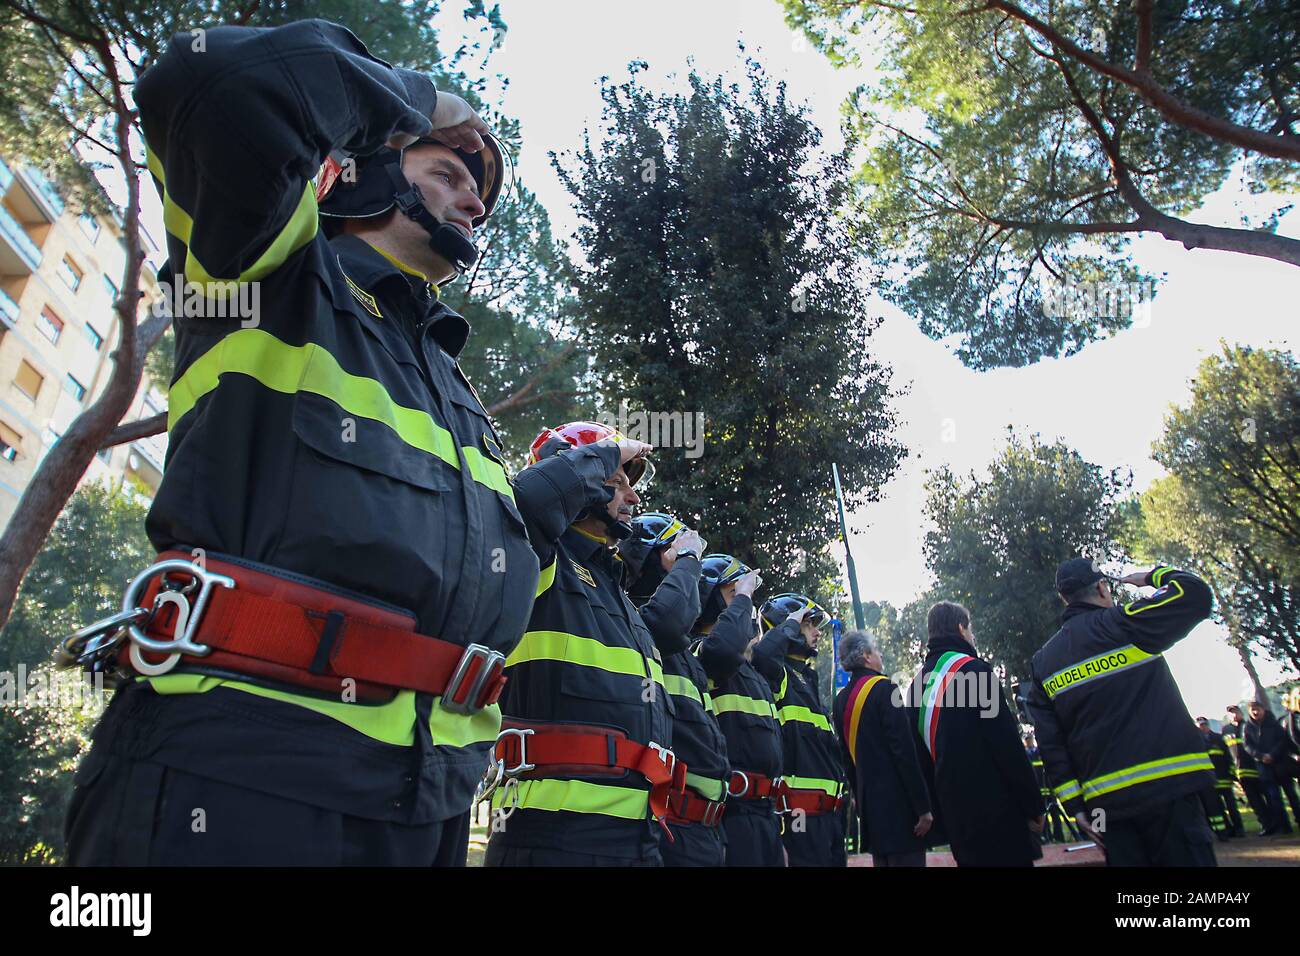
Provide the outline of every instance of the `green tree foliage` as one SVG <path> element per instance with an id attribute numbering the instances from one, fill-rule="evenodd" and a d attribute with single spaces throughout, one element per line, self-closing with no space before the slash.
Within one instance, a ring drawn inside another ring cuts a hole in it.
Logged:
<path id="1" fill-rule="evenodd" d="M 1188 405 L 1172 408 L 1153 450 L 1154 457 L 1171 472 L 1142 495 L 1140 510 L 1143 540 L 1179 549 L 1188 562 L 1214 578 L 1229 631 L 1300 671 L 1300 363 L 1288 352 L 1225 345 L 1219 354 L 1206 357 L 1193 380 Z"/>
<path id="2" fill-rule="evenodd" d="M 152 560 L 153 550 L 142 532 L 147 500 L 118 485 L 87 484 L 72 496 L 27 576 L 9 622 L 0 633 L 0 766 L 5 768 L 0 777 L 0 863 L 57 863 L 62 853 L 62 821 L 73 789 L 73 769 L 89 742 L 89 734 L 98 713 L 91 697 L 77 698 L 70 692 L 79 676 L 69 671 L 54 671 L 49 663 L 52 651 L 63 638 L 88 623 L 120 610 L 123 590 L 130 579 Z M 42 686 L 63 688 L 61 693 L 16 699 L 16 694 Z"/>
<path id="3" fill-rule="evenodd" d="M 73 790 L 73 773 L 81 755 L 89 744 L 89 732 L 99 709 L 91 697 L 79 698 L 67 691 L 16 700 L 0 700 L 0 764 L 5 770 L 0 776 L 0 865 L 25 864 L 55 864 L 61 861 L 64 847 L 63 822 Z M 29 692 L 41 685 L 69 688 L 74 678 L 64 671 L 55 679 L 53 666 L 45 663 L 35 675 L 25 675 L 22 688 Z"/>
<path id="4" fill-rule="evenodd" d="M 1300 241 L 1275 234 L 1284 205 L 1262 219 L 1226 228 L 1188 221 L 1209 195 L 1242 170 L 1252 192 L 1296 190 L 1300 181 L 1300 4 L 1293 0 L 1133 3 L 1110 0 L 896 4 L 831 0 L 783 0 L 790 24 L 803 29 L 839 65 L 857 65 L 868 48 L 879 55 L 879 76 L 860 87 L 845 105 L 845 114 L 865 146 L 861 229 L 895 252 L 895 278 L 884 291 L 933 337 L 958 336 L 960 359 L 974 368 L 1027 364 L 1045 356 L 1068 354 L 1131 324 L 1133 300 L 1150 292 L 1129 251 L 1132 236 L 1149 231 L 1186 245 L 1265 256 L 1300 266 Z M 1097 305 L 1095 282 L 1125 294 Z"/>
<path id="5" fill-rule="evenodd" d="M 882 657 L 885 674 L 895 677 L 902 675 L 913 676 L 923 662 L 926 639 L 926 614 L 935 601 L 931 592 L 926 592 L 900 609 L 887 602 L 864 602 L 864 615 L 867 628 L 875 638 Z"/>
<path id="6" fill-rule="evenodd" d="M 988 475 L 961 478 L 945 467 L 928 476 L 925 512 L 933 527 L 925 539 L 926 562 L 938 581 L 931 596 L 960 603 L 969 608 L 980 654 L 1006 665 L 1009 677 L 1027 677 L 1031 657 L 1058 628 L 1062 606 L 1054 588 L 1056 567 L 1067 558 L 1083 555 L 1104 563 L 1121 557 L 1117 541 L 1123 525 L 1118 503 L 1132 478 L 1088 462 L 1060 441 L 1046 445 L 1035 435 L 1026 440 L 1013 435 L 989 467 Z"/>
<path id="7" fill-rule="evenodd" d="M 838 461 L 849 506 L 875 500 L 905 452 L 890 437 L 895 425 L 887 367 L 872 358 L 869 338 L 878 321 L 867 312 L 863 261 L 838 210 L 849 192 L 847 159 L 818 154 L 819 132 L 751 60 L 745 89 L 690 74 L 688 94 L 653 93 L 637 79 L 645 64 L 633 64 L 631 80 L 604 84 L 603 128 L 575 154 L 553 159 L 582 219 L 578 239 L 587 265 L 578 273 L 579 328 L 601 386 L 602 410 L 612 417 L 623 402 L 632 412 L 703 413 L 705 426 L 702 455 L 691 459 L 682 448 L 661 450 L 647 503 L 696 521 L 710 544 L 762 569 L 771 590 L 805 590 L 826 597 L 834 588 L 828 546 L 838 527 L 829 464 Z"/>
<path id="8" fill-rule="evenodd" d="M 143 532 L 147 500 L 117 485 L 87 484 L 77 491 L 69 501 L 25 579 L 12 615 L 0 635 L 0 670 L 11 670 L 22 662 L 29 667 L 47 661 L 59 640 L 90 622 L 119 611 L 126 583 L 153 560 L 154 552 Z"/>

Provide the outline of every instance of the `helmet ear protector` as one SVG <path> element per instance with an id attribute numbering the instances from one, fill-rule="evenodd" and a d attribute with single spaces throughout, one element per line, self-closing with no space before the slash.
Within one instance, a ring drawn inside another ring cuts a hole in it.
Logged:
<path id="1" fill-rule="evenodd" d="M 472 221 L 476 229 L 491 215 L 501 194 L 504 181 L 504 153 L 498 140 L 490 134 L 483 134 L 484 148 L 476 154 L 449 147 L 427 136 L 400 150 L 385 147 L 365 157 L 329 156 L 320 170 L 315 189 L 319 215 L 323 218 L 327 235 L 332 237 L 342 229 L 342 220 L 369 218 L 383 214 L 394 208 L 423 227 L 429 233 L 430 248 L 462 274 L 477 261 L 479 250 L 472 238 L 450 223 L 441 222 L 429 210 L 419 187 L 409 182 L 402 170 L 402 162 L 407 150 L 422 144 L 442 146 L 455 154 L 464 164 L 474 179 L 485 211 Z"/>

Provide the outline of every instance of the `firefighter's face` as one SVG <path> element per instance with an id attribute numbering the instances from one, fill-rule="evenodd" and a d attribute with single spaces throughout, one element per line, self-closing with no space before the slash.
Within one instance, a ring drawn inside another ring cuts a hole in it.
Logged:
<path id="1" fill-rule="evenodd" d="M 450 224 L 471 239 L 473 234 L 473 220 L 485 212 L 484 206 L 479 196 L 477 184 L 465 163 L 454 151 L 445 146 L 421 143 L 404 151 L 401 170 L 411 184 L 419 187 L 428 209 L 438 221 Z M 424 257 L 438 260 L 441 265 L 429 278 L 442 282 L 455 275 L 455 270 L 433 252 L 428 243 L 428 232 L 407 217 L 399 214 L 392 218 L 393 229 L 411 230 L 410 239 Z M 412 265 L 420 265 L 410 259 Z"/>
<path id="2" fill-rule="evenodd" d="M 821 631 L 811 620 L 812 615 L 810 614 L 800 622 L 800 629 L 805 641 L 810 648 L 815 648 L 822 635 Z"/>
<path id="3" fill-rule="evenodd" d="M 735 598 L 738 580 L 729 582 L 720 586 L 719 591 L 726 606 L 729 606 Z"/>
<path id="4" fill-rule="evenodd" d="M 607 507 L 607 512 L 612 519 L 626 523 L 631 522 L 633 515 L 633 507 L 640 503 L 640 499 L 630 482 L 622 466 L 605 483 L 614 489 L 614 495 Z"/>

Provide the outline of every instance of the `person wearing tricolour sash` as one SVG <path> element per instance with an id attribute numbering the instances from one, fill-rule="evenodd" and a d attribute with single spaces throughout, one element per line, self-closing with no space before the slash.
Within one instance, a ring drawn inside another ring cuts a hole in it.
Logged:
<path id="1" fill-rule="evenodd" d="M 854 630 L 844 634 L 837 649 L 840 666 L 851 676 L 848 685 L 839 691 L 833 705 L 834 724 L 839 734 L 844 771 L 854 793 L 861 822 L 862 844 L 871 852 L 874 867 L 924 867 L 926 860 L 926 838 L 933 822 L 929 792 L 920 768 L 912 733 L 896 686 L 882 672 L 881 656 L 866 632 Z"/>
<path id="2" fill-rule="evenodd" d="M 958 866 L 1029 866 L 1042 855 L 1038 837 L 1044 822 L 1043 803 L 1029 759 L 1024 752 L 1016 720 L 991 666 L 977 655 L 969 611 L 960 605 L 944 601 L 931 608 L 927 619 L 928 642 L 924 666 L 910 686 L 905 703 L 913 727 L 922 744 L 922 769 L 930 774 L 939 818 Z"/>

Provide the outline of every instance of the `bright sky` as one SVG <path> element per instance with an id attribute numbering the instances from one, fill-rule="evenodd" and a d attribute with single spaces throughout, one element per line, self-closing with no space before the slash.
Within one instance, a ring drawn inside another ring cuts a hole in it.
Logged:
<path id="1" fill-rule="evenodd" d="M 886 320 L 875 337 L 877 352 L 911 390 L 897 405 L 904 425 L 899 437 L 914 453 L 887 488 L 884 501 L 850 516 L 851 536 L 863 598 L 905 603 L 928 584 L 921 547 L 924 529 L 920 519 L 924 470 L 946 463 L 961 471 L 984 468 L 1003 438 L 1006 425 L 1064 440 L 1098 465 L 1131 467 L 1139 489 L 1161 472 L 1148 453 L 1168 404 L 1186 399 L 1186 382 L 1203 356 L 1216 350 L 1220 337 L 1247 344 L 1294 348 L 1297 313 L 1300 309 L 1300 272 L 1282 264 L 1226 253 L 1192 252 L 1154 237 L 1137 244 L 1140 265 L 1169 277 L 1152 308 L 1150 325 L 1093 345 L 1069 360 L 1042 362 L 1031 368 L 978 373 L 967 370 L 940 345 L 925 338 L 906 314 L 882 304 Z M 510 78 L 501 106 L 522 122 L 523 144 L 518 173 L 548 207 L 558 235 L 568 237 L 577 225 L 567 197 L 545 155 L 578 147 L 583 129 L 600 116 L 599 77 L 623 80 L 629 60 L 644 59 L 650 64 L 643 78 L 657 85 L 686 72 L 688 57 L 706 75 L 737 70 L 739 39 L 777 77 L 787 80 L 794 99 L 808 103 L 830 146 L 839 146 L 839 104 L 861 78 L 835 69 L 785 26 L 776 0 L 662 0 L 652 4 L 639 0 L 500 0 L 509 33 L 490 65 Z M 1191 709 L 1217 718 L 1226 702 L 1246 694 L 1245 673 L 1215 625 L 1205 624 L 1167 655 Z M 1205 217 L 1230 214 L 1233 191 L 1205 209 Z M 1279 668 L 1260 661 L 1261 676 L 1268 684 L 1280 678 Z M 462 30 L 457 14 L 445 18 L 446 31 Z M 1300 233 L 1300 216 L 1291 215 L 1286 232 Z"/>

